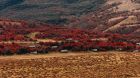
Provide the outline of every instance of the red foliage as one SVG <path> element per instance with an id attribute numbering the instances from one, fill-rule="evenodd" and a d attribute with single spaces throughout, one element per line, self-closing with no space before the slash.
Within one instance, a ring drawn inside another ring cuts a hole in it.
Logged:
<path id="1" fill-rule="evenodd" d="M 14 40 L 19 40 L 20 41 L 25 40 L 25 37 L 22 35 L 16 35 L 14 38 Z"/>

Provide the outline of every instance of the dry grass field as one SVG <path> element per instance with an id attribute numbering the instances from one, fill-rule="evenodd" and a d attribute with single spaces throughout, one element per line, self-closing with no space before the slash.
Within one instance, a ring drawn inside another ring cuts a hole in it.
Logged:
<path id="1" fill-rule="evenodd" d="M 0 78 L 140 78 L 140 53 L 136 53 L 118 52 L 102 52 L 100 53 L 67 53 L 61 54 L 57 53 L 55 54 L 37 55 L 30 55 L 12 56 L 5 56 L 7 57 L 1 56 L 0 59 Z"/>

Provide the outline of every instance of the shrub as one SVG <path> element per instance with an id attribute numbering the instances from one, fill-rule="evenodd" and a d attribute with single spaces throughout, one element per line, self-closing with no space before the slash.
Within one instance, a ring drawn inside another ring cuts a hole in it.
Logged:
<path id="1" fill-rule="evenodd" d="M 18 54 L 25 54 L 29 53 L 29 50 L 26 48 L 20 48 L 17 53 Z"/>

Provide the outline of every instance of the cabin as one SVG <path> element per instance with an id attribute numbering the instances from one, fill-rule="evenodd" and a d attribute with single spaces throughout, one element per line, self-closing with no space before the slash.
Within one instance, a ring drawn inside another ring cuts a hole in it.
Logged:
<path id="1" fill-rule="evenodd" d="M 140 43 L 136 43 L 137 46 L 140 46 Z"/>
<path id="2" fill-rule="evenodd" d="M 140 51 L 140 43 L 136 43 L 136 50 Z"/>
<path id="3" fill-rule="evenodd" d="M 94 38 L 90 40 L 95 41 L 102 41 L 106 42 L 110 40 L 107 38 Z"/>
<path id="4" fill-rule="evenodd" d="M 94 52 L 98 52 L 98 49 L 93 49 L 90 51 Z"/>
<path id="5" fill-rule="evenodd" d="M 65 49 L 64 49 L 59 52 L 63 53 L 68 53 L 69 50 Z"/>

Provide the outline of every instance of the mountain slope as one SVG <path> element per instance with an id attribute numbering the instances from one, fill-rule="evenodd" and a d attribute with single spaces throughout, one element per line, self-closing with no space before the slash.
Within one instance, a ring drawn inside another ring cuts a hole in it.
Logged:
<path id="1" fill-rule="evenodd" d="M 128 34 L 132 34 L 140 36 L 140 1 L 138 0 L 1 0 L 0 3 L 0 18 L 5 18 L 16 19 L 32 21 L 39 21 L 44 23 L 59 24 L 70 27 L 77 27 L 81 28 L 92 29 L 93 31 L 97 31 L 113 33 Z"/>
<path id="2" fill-rule="evenodd" d="M 8 18 L 12 18 L 25 20 L 29 19 L 27 20 L 41 21 L 49 23 L 60 24 L 58 23 L 63 23 L 67 22 L 67 17 L 74 16 L 80 16 L 89 12 L 93 11 L 99 7 L 100 7 L 101 4 L 104 3 L 104 0 L 13 0 L 2 0 L 1 2 L 4 4 L 1 4 L 0 15 L 3 19 L 4 17 Z M 10 2 L 11 1 L 13 2 Z"/>
<path id="3" fill-rule="evenodd" d="M 139 32 L 140 28 L 140 5 L 137 1 L 133 0 L 109 0 L 101 7 L 100 8 L 100 9 L 93 12 L 91 12 L 85 15 L 83 15 L 79 18 L 75 19 L 77 20 L 70 19 L 73 20 L 69 25 L 71 27 L 77 27 L 88 28 L 92 29 L 96 31 L 109 32 L 113 33 L 128 34 L 136 34 L 136 32 L 139 37 L 140 35 L 140 30 Z"/>
<path id="4" fill-rule="evenodd" d="M 0 10 L 2 10 L 11 6 L 22 3 L 24 0 L 1 0 L 0 3 Z"/>

